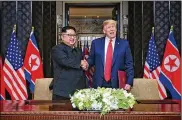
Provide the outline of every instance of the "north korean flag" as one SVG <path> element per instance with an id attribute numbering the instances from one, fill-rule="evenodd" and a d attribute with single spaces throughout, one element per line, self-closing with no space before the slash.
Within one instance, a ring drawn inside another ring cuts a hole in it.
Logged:
<path id="1" fill-rule="evenodd" d="M 24 61 L 25 75 L 26 80 L 30 83 L 30 89 L 33 94 L 34 90 L 35 84 L 36 79 L 41 78 L 43 78 L 44 77 L 43 72 L 43 67 L 42 62 L 39 51 L 37 45 L 37 44 L 33 31 L 32 31 L 30 35 L 30 38 L 28 43 L 25 57 Z"/>
<path id="2" fill-rule="evenodd" d="M 173 35 L 173 31 L 170 31 L 169 36 L 167 41 L 165 50 L 162 64 L 160 78 L 159 78 L 160 80 L 163 84 L 169 91 L 172 97 L 172 99 L 181 99 L 181 69 L 180 71 L 181 64 L 181 60 L 179 52 L 177 48 L 176 42 Z"/>

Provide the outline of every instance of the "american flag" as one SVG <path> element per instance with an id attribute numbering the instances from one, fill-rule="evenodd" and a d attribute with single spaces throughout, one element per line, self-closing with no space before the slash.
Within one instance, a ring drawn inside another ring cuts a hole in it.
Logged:
<path id="1" fill-rule="evenodd" d="M 86 77 L 88 81 L 88 87 L 92 88 L 90 87 L 92 87 L 92 83 L 93 79 L 92 80 L 94 69 L 94 67 L 89 68 L 86 72 L 85 70 L 85 73 Z M 83 59 L 87 59 L 89 54 L 89 50 L 88 41 L 86 43 L 84 40 L 83 54 Z"/>
<path id="2" fill-rule="evenodd" d="M 2 57 L 0 55 L 0 100 L 5 100 L 5 85 L 3 80 L 2 79 L 2 73 L 3 75 L 2 68 L 3 68 Z"/>
<path id="3" fill-rule="evenodd" d="M 11 36 L 10 44 L 9 42 L 6 58 L 5 56 L 5 60 L 3 68 L 3 78 L 5 85 L 6 88 L 10 95 L 12 100 L 26 100 L 28 98 L 26 86 L 26 83 L 24 71 L 22 54 L 21 49 L 19 45 L 19 43 L 17 39 L 16 38 L 16 33 L 14 29 Z"/>
<path id="4" fill-rule="evenodd" d="M 163 99 L 167 97 L 166 91 L 162 83 L 160 82 L 159 77 L 161 69 L 160 64 L 161 64 L 159 58 L 159 56 L 157 52 L 156 45 L 154 41 L 154 36 L 152 33 L 151 38 L 149 42 L 149 46 L 147 55 L 144 68 L 144 76 L 142 77 L 150 79 L 156 79 L 158 83 L 158 89 L 160 98 Z"/>

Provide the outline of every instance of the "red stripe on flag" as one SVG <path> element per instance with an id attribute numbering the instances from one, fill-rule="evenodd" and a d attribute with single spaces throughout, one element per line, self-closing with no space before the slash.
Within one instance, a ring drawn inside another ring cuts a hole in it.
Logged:
<path id="1" fill-rule="evenodd" d="M 4 79 L 6 85 L 6 89 L 10 95 L 12 100 L 14 100 L 18 99 L 18 95 L 17 97 L 16 92 L 14 92 L 14 89 L 12 85 L 12 82 L 7 79 L 11 79 L 7 76 L 6 75 L 5 73 L 3 80 Z"/>
<path id="2" fill-rule="evenodd" d="M 17 89 L 14 85 L 16 81 L 14 80 L 12 75 L 13 73 L 6 64 L 5 62 L 3 70 L 4 72 L 4 80 L 6 85 L 6 89 L 7 89 L 10 95 L 12 100 L 16 100 L 16 99 L 20 98 L 19 94 L 16 93 L 18 93 Z M 16 95 L 17 96 L 14 95 L 15 93 Z M 10 76 L 11 74 L 11 78 Z"/>
<path id="3" fill-rule="evenodd" d="M 27 92 L 25 91 L 26 87 L 26 82 L 25 80 L 20 73 L 14 70 L 11 69 L 14 69 L 9 66 L 11 64 L 7 61 L 9 60 L 5 60 L 4 69 L 3 67 L 4 75 L 5 79 L 6 77 L 5 84 L 6 82 L 6 87 L 11 96 L 12 100 L 24 100 L 28 98 Z M 23 68 L 18 68 L 21 69 Z"/>
<path id="4" fill-rule="evenodd" d="M 158 89 L 160 93 L 160 94 L 163 99 L 167 97 L 164 93 L 159 84 L 158 85 Z"/>
<path id="5" fill-rule="evenodd" d="M 2 58 L 0 55 L 0 100 L 5 100 L 5 84 L 3 78 L 3 65 Z"/>
<path id="6" fill-rule="evenodd" d="M 145 73 L 144 71 L 144 76 L 142 77 L 146 78 L 150 78 L 150 71 L 147 65 L 145 63 L 144 69 Z"/>

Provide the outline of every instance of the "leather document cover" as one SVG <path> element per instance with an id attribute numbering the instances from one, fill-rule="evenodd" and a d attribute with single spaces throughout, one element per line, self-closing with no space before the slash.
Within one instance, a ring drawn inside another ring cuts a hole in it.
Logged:
<path id="1" fill-rule="evenodd" d="M 118 71 L 118 75 L 119 83 L 119 88 L 123 88 L 124 89 L 126 82 L 126 72 L 124 71 Z"/>

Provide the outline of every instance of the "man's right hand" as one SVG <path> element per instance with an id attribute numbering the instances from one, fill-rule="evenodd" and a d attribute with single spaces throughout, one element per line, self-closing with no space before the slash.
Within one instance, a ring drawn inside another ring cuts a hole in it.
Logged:
<path id="1" fill-rule="evenodd" d="M 81 60 L 81 65 L 82 69 L 86 71 L 86 69 L 87 71 L 89 66 L 88 63 L 85 59 L 83 60 Z"/>

